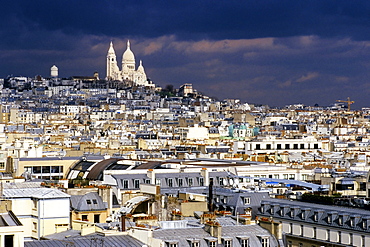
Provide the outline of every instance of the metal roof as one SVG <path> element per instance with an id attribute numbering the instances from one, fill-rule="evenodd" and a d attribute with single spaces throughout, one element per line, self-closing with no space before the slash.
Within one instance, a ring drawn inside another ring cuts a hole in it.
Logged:
<path id="1" fill-rule="evenodd" d="M 7 198 L 29 198 L 46 199 L 67 198 L 71 196 L 57 189 L 49 188 L 23 188 L 21 189 L 4 189 L 3 192 L 3 196 Z"/>
<path id="2" fill-rule="evenodd" d="M 130 236 L 126 235 L 118 235 L 114 236 L 101 236 L 87 237 L 71 238 L 67 238 L 64 240 L 43 240 L 25 241 L 24 244 L 25 247 L 63 247 L 67 246 L 84 247 L 99 246 L 122 247 L 140 247 L 144 246 L 144 243 Z"/>

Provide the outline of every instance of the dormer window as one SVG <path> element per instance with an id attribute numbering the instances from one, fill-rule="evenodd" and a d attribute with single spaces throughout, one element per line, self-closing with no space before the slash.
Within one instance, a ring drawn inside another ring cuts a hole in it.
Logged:
<path id="1" fill-rule="evenodd" d="M 188 239 L 189 244 L 190 242 L 190 247 L 200 247 L 200 240 L 198 239 Z"/>
<path id="2" fill-rule="evenodd" d="M 338 223 L 339 225 L 343 225 L 343 217 L 341 214 L 338 219 Z"/>
<path id="3" fill-rule="evenodd" d="M 250 197 L 244 197 L 244 205 L 249 205 L 250 203 Z"/>
<path id="4" fill-rule="evenodd" d="M 180 178 L 178 180 L 178 187 L 182 187 L 183 185 L 183 180 L 184 179 Z"/>
<path id="5" fill-rule="evenodd" d="M 318 212 L 314 212 L 314 221 L 318 221 Z"/>
<path id="6" fill-rule="evenodd" d="M 86 202 L 87 204 L 91 204 L 91 200 L 87 199 Z"/>
<path id="7" fill-rule="evenodd" d="M 189 178 L 188 182 L 188 186 L 191 187 L 193 186 L 193 178 Z"/>
<path id="8" fill-rule="evenodd" d="M 249 237 L 245 236 L 246 237 L 242 236 L 239 236 L 241 237 L 237 237 L 241 246 L 242 247 L 249 247 Z"/>
<path id="9" fill-rule="evenodd" d="M 224 238 L 222 239 L 223 245 L 225 247 L 232 247 L 232 239 L 227 237 L 228 238 Z"/>
<path id="10" fill-rule="evenodd" d="M 166 241 L 166 247 L 179 247 L 178 242 L 177 240 L 170 240 Z"/>
<path id="11" fill-rule="evenodd" d="M 331 224 L 332 222 L 332 216 L 333 218 L 332 214 L 328 214 L 327 220 L 328 224 Z"/>
<path id="12" fill-rule="evenodd" d="M 355 226 L 355 219 L 356 218 L 352 217 L 350 219 L 350 226 L 353 227 Z"/>

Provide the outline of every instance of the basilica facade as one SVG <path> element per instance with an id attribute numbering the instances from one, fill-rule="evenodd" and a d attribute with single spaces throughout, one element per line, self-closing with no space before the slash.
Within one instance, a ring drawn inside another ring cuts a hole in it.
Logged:
<path id="1" fill-rule="evenodd" d="M 107 80 L 130 81 L 137 85 L 154 87 L 154 85 L 149 79 L 148 81 L 141 59 L 139 65 L 136 70 L 135 56 L 130 47 L 130 43 L 128 40 L 127 44 L 127 48 L 122 57 L 122 69 L 119 68 L 117 62 L 115 51 L 113 47 L 113 43 L 111 41 L 107 56 L 106 67 L 107 65 L 106 77 L 107 75 Z"/>

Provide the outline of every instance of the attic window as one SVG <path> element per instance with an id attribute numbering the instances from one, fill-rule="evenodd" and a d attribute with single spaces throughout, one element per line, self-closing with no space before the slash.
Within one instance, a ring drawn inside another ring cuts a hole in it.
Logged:
<path id="1" fill-rule="evenodd" d="M 93 204 L 97 204 L 97 200 L 95 199 L 93 199 Z"/>
<path id="2" fill-rule="evenodd" d="M 87 205 L 88 204 L 91 204 L 91 200 L 87 199 L 89 200 L 86 200 Z"/>
<path id="3" fill-rule="evenodd" d="M 250 202 L 250 197 L 244 197 L 244 205 L 249 205 L 251 201 Z"/>
<path id="4" fill-rule="evenodd" d="M 341 216 L 343 215 L 339 216 L 338 220 L 338 224 L 341 225 L 343 225 L 343 216 Z"/>

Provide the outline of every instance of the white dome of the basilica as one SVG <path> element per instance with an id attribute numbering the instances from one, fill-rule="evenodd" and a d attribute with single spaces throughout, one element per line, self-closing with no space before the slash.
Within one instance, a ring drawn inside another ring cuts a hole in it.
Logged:
<path id="1" fill-rule="evenodd" d="M 127 44 L 127 48 L 125 52 L 123 54 L 123 58 L 122 56 L 123 61 L 135 61 L 135 57 L 133 52 L 131 51 L 130 47 L 130 43 L 128 40 Z"/>

